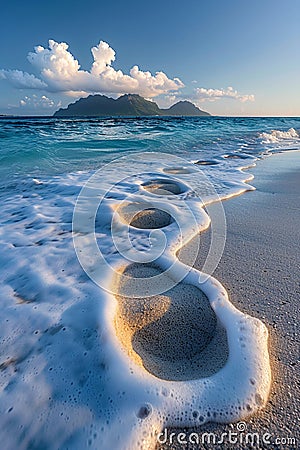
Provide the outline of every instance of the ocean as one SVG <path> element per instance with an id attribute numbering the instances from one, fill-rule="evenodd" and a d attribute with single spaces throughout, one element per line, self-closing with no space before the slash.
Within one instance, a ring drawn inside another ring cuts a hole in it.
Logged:
<path id="1" fill-rule="evenodd" d="M 94 170 L 120 156 L 140 152 L 162 152 L 182 157 L 188 160 L 209 159 L 220 161 L 224 155 L 248 155 L 257 156 L 269 150 L 275 151 L 299 145 L 296 134 L 290 133 L 279 135 L 293 128 L 298 134 L 300 126 L 300 118 L 224 118 L 220 117 L 196 118 L 117 118 L 91 119 L 87 118 L 61 119 L 50 117 L 28 118 L 16 117 L 14 118 L 0 118 L 0 158 L 1 182 L 24 180 L 28 177 L 61 175 L 83 170 Z M 267 133 L 264 139 L 263 133 Z"/>
<path id="2" fill-rule="evenodd" d="M 183 244 L 214 221 L 203 208 L 211 203 L 251 189 L 251 168 L 257 159 L 268 157 L 273 153 L 300 149 L 300 118 L 225 118 L 221 117 L 189 118 L 48 118 L 0 117 L 0 199 L 1 205 L 0 260 L 1 273 L 0 300 L 1 323 L 0 332 L 0 413 L 1 444 L 5 449 L 110 448 L 147 448 L 146 437 L 160 430 L 162 423 L 172 425 L 196 425 L 211 420 L 236 420 L 254 408 L 258 400 L 263 404 L 269 381 L 263 378 L 269 367 L 266 357 L 264 324 L 246 317 L 232 306 L 223 287 L 211 277 L 223 249 L 218 239 L 219 255 L 205 266 L 207 278 L 176 261 L 176 252 Z M 226 366 L 207 380 L 179 378 L 160 379 L 134 363 L 122 348 L 115 331 L 116 294 L 119 288 L 112 284 L 118 264 L 125 262 L 146 265 L 156 260 L 164 272 L 170 272 L 162 283 L 158 276 L 152 284 L 145 283 L 142 295 L 156 296 L 164 293 L 166 280 L 170 291 L 186 279 L 192 285 L 200 282 L 215 311 L 228 310 L 226 331 L 237 339 L 245 330 L 252 347 L 233 351 L 234 368 Z M 239 366 L 240 354 L 247 363 L 249 386 L 236 392 L 230 383 Z M 226 236 L 226 224 L 220 208 L 216 228 L 218 235 Z M 139 208 L 147 213 L 146 219 L 139 216 Z"/>

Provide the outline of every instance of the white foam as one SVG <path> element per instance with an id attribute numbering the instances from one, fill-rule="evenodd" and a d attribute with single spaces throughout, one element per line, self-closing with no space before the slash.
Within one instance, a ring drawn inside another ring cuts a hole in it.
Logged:
<path id="1" fill-rule="evenodd" d="M 0 232 L 1 293 L 3 322 L 0 330 L 1 348 L 1 446 L 8 449 L 42 448 L 50 443 L 52 448 L 82 449 L 88 447 L 107 449 L 145 449 L 155 444 L 157 434 L 165 426 L 191 426 L 210 421 L 228 422 L 246 417 L 266 403 L 271 379 L 267 346 L 267 329 L 261 322 L 240 312 L 230 303 L 226 291 L 217 280 L 179 262 L 176 257 L 177 250 L 197 233 L 209 226 L 210 219 L 202 207 L 215 200 L 218 193 L 225 198 L 251 188 L 244 181 L 250 177 L 241 171 L 241 162 L 228 171 L 222 170 L 222 163 L 205 169 L 206 179 L 194 164 L 185 164 L 183 173 L 167 174 L 168 168 L 178 167 L 178 159 L 166 160 L 161 155 L 144 155 L 129 164 L 112 166 L 83 191 L 83 201 L 77 203 L 77 208 L 82 207 L 75 222 L 75 240 L 82 264 L 90 270 L 100 287 L 93 283 L 82 270 L 75 255 L 71 232 L 73 211 L 77 194 L 91 174 L 83 172 L 67 176 L 29 181 L 23 192 L 8 199 L 2 205 L 3 225 Z M 229 355 L 226 365 L 211 377 L 187 381 L 167 381 L 156 378 L 128 357 L 116 336 L 113 322 L 118 303 L 110 289 L 114 272 L 125 260 L 122 254 L 142 262 L 157 258 L 157 264 L 168 273 L 175 284 L 182 280 L 201 289 L 207 296 L 215 313 L 227 331 Z M 147 202 L 148 206 L 166 211 L 176 220 L 157 232 L 129 227 L 118 208 L 129 200 L 133 202 Z M 164 178 L 180 185 L 179 195 L 158 195 L 145 189 L 145 183 Z M 110 189 L 97 212 L 95 235 L 89 233 L 94 217 L 85 214 L 85 205 L 98 204 L 98 198 Z M 99 266 L 98 255 L 94 251 L 94 241 L 98 244 L 108 264 Z M 110 188 L 116 175 L 122 181 Z M 113 220 L 114 236 L 112 240 L 110 224 Z M 206 180 L 214 181 L 215 192 Z"/>
<path id="2" fill-rule="evenodd" d="M 298 133 L 294 128 L 290 128 L 288 131 L 274 130 L 273 129 L 270 133 L 266 132 L 260 133 L 260 135 L 259 136 L 264 144 L 270 144 L 282 142 L 299 140 L 299 135 Z"/>

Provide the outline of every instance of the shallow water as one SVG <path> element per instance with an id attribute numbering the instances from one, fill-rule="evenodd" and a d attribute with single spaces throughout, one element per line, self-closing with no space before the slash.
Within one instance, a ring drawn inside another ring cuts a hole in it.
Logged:
<path id="1" fill-rule="evenodd" d="M 93 170 L 121 155 L 145 151 L 170 153 L 191 160 L 218 160 L 227 154 L 239 155 L 248 154 L 256 156 L 270 146 L 275 149 L 282 146 L 284 140 L 284 148 L 294 145 L 296 136 L 292 134 L 284 136 L 280 135 L 280 131 L 287 131 L 292 128 L 299 132 L 300 126 L 300 118 L 232 118 L 210 117 L 208 118 L 118 118 L 94 119 L 82 118 L 68 119 L 46 118 L 0 118 L 0 171 L 2 183 L 11 178 L 29 175 L 34 176 L 61 174 L 82 170 Z M 273 130 L 279 130 L 272 136 L 268 135 Z"/>

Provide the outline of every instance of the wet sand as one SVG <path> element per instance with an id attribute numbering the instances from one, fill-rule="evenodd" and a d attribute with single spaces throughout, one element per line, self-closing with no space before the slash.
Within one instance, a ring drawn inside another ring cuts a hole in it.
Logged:
<path id="1" fill-rule="evenodd" d="M 300 258 L 300 214 L 299 206 L 300 176 L 300 152 L 288 152 L 278 154 L 257 163 L 257 167 L 249 169 L 256 177 L 251 183 L 256 190 L 228 200 L 223 203 L 227 222 L 227 237 L 224 253 L 214 275 L 227 289 L 232 303 L 242 311 L 258 318 L 266 324 L 269 330 L 269 350 L 271 359 L 273 380 L 269 400 L 265 408 L 242 425 L 247 433 L 257 433 L 252 444 L 246 442 L 238 431 L 238 443 L 230 443 L 225 436 L 223 443 L 193 444 L 189 442 L 189 434 L 193 432 L 201 435 L 206 432 L 215 433 L 216 440 L 221 439 L 221 433 L 236 432 L 238 428 L 237 424 L 208 424 L 196 429 L 169 429 L 167 443 L 157 445 L 157 449 L 245 449 L 249 448 L 266 449 L 286 449 L 299 448 L 300 443 L 299 418 L 299 313 L 300 293 L 299 280 Z M 204 256 L 210 241 L 210 233 L 206 232 L 201 239 L 201 249 L 195 267 L 201 269 Z M 188 443 L 178 444 L 176 436 L 181 432 L 185 432 L 187 436 L 180 439 Z M 172 431 L 175 435 L 171 445 L 169 436 Z M 184 261 L 186 250 L 182 250 L 180 258 Z"/>
<path id="2" fill-rule="evenodd" d="M 226 331 L 217 319 L 208 299 L 202 291 L 194 286 L 184 283 L 180 283 L 160 295 L 136 298 L 124 295 L 117 295 L 118 307 L 115 322 L 116 333 L 124 349 L 135 362 L 143 366 L 146 370 L 160 379 L 182 381 L 208 377 L 219 371 L 226 364 L 228 357 L 228 347 Z M 123 274 L 128 278 L 127 282 L 122 279 L 119 289 L 123 294 L 130 290 L 132 277 L 136 280 L 142 279 L 138 291 L 143 292 L 145 288 L 144 278 L 161 274 L 165 278 L 169 277 L 162 270 L 150 264 L 131 264 L 124 269 Z"/>

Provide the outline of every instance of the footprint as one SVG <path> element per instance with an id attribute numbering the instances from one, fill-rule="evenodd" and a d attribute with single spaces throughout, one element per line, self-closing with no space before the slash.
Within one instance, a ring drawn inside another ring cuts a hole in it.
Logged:
<path id="1" fill-rule="evenodd" d="M 171 216 L 167 212 L 160 210 L 156 208 L 150 208 L 139 212 L 131 219 L 130 225 L 136 228 L 145 229 L 153 229 L 162 228 L 168 226 L 173 221 Z"/>
<path id="2" fill-rule="evenodd" d="M 259 320 L 243 314 L 230 303 L 226 291 L 212 276 L 203 283 L 199 278 L 200 272 L 192 269 L 186 276 L 184 280 L 162 294 L 147 297 L 147 291 L 150 280 L 160 275 L 172 278 L 185 265 L 179 265 L 167 275 L 157 264 L 145 264 L 133 263 L 119 269 L 119 274 L 115 281 L 119 293 L 115 296 L 117 303 L 112 317 L 115 334 L 120 344 L 120 350 L 127 353 L 128 360 L 135 363 L 137 377 L 135 381 L 137 389 L 139 379 L 143 380 L 143 385 L 150 396 L 154 386 L 162 392 L 158 408 L 152 407 L 152 419 L 148 423 L 148 434 L 152 426 L 189 427 L 211 421 L 227 423 L 245 418 L 264 406 L 267 400 L 271 381 L 271 375 L 267 347 L 268 333 L 266 328 Z M 155 393 L 150 403 L 155 403 Z M 141 292 L 145 293 L 144 297 L 138 296 Z"/>
<path id="3" fill-rule="evenodd" d="M 199 165 L 218 165 L 219 163 L 218 161 L 212 160 L 199 160 L 194 163 L 194 164 Z"/>
<path id="4" fill-rule="evenodd" d="M 153 264 L 132 264 L 123 269 L 120 288 L 121 295 L 117 296 L 118 308 L 115 318 L 115 328 L 120 341 L 130 357 L 141 365 L 150 373 L 163 380 L 184 381 L 207 377 L 219 371 L 226 363 L 228 356 L 228 346 L 226 332 L 217 319 L 208 299 L 201 290 L 194 286 L 182 282 L 161 295 L 138 298 L 133 296 L 131 280 L 141 278 L 141 286 L 135 285 L 138 292 L 145 287 L 145 278 L 151 278 L 163 272 Z M 168 280 L 166 274 L 166 285 Z M 130 296 L 125 295 L 130 292 Z"/>
<path id="5" fill-rule="evenodd" d="M 163 169 L 163 172 L 169 174 L 188 174 L 193 173 L 196 171 L 191 169 L 183 167 L 169 167 L 171 168 L 167 168 Z"/>
<path id="6" fill-rule="evenodd" d="M 153 194 L 160 195 L 178 195 L 183 193 L 187 191 L 188 187 L 184 185 L 184 184 L 174 180 L 170 179 L 163 178 L 161 179 L 156 179 L 146 182 L 142 184 L 142 188 L 149 192 Z"/>
<path id="7" fill-rule="evenodd" d="M 173 219 L 169 213 L 158 208 L 152 207 L 152 203 L 142 202 L 128 202 L 121 205 L 117 210 L 118 214 L 121 216 L 122 220 L 132 227 L 140 229 L 156 229 L 165 227 L 172 223 Z"/>
<path id="8" fill-rule="evenodd" d="M 223 158 L 228 159 L 251 159 L 251 156 L 249 155 L 243 154 L 229 153 L 231 154 L 227 154 L 223 155 Z"/>

